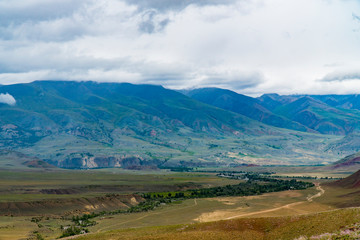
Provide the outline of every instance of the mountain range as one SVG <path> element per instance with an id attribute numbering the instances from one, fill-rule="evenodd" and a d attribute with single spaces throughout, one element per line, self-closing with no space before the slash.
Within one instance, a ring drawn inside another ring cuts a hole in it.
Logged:
<path id="1" fill-rule="evenodd" d="M 272 126 L 300 131 L 311 132 L 323 134 L 344 135 L 360 132 L 360 98 L 356 95 L 299 95 L 281 96 L 277 94 L 266 94 L 256 98 L 252 98 L 229 90 L 214 88 L 203 88 L 185 92 L 185 94 L 202 102 L 241 114 L 253 119 Z"/>
<path id="2" fill-rule="evenodd" d="M 235 166 L 241 164 L 318 164 L 330 162 L 359 150 L 360 102 L 357 95 L 300 95 L 282 96 L 275 94 L 267 94 L 257 98 L 248 97 L 229 90 L 214 88 L 207 88 L 182 91 L 176 91 L 153 85 L 135 85 L 127 83 L 109 83 L 58 81 L 36 81 L 31 83 L 0 86 L 0 94 L 13 97 L 15 104 L 4 101 L 0 104 L 0 149 L 13 150 L 43 160 L 52 165 L 67 168 L 85 168 L 124 167 L 133 169 L 146 168 Z"/>

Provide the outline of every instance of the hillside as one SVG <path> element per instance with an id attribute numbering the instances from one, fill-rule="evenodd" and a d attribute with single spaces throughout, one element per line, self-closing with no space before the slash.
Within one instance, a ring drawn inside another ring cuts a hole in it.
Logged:
<path id="1" fill-rule="evenodd" d="M 266 107 L 275 113 L 302 124 L 322 134 L 327 134 L 346 135 L 350 133 L 355 133 L 359 132 L 359 107 L 357 95 L 286 95 L 282 96 L 275 94 L 266 94 L 258 98 L 262 105 Z"/>
<path id="2" fill-rule="evenodd" d="M 357 189 L 360 188 L 360 170 L 358 170 L 358 171 L 348 177 L 345 178 L 337 181 L 330 184 L 328 185 L 332 186 L 346 188 L 353 188 Z"/>
<path id="3" fill-rule="evenodd" d="M 175 166 L 192 167 L 210 167 L 234 165 L 246 163 L 267 165 L 272 164 L 316 164 L 337 160 L 338 154 L 351 154 L 346 148 L 341 153 L 335 148 L 328 151 L 330 144 L 337 143 L 342 137 L 306 133 L 270 126 L 240 114 L 203 103 L 175 91 L 152 85 L 136 85 L 125 83 L 109 83 L 54 81 L 38 81 L 30 83 L 0 86 L 0 93 L 11 95 L 17 101 L 15 105 L 0 103 L 0 148 L 13 150 L 44 160 L 53 165 L 66 168 L 88 168 L 121 167 L 132 169 L 152 169 Z M 271 114 L 259 105 L 255 104 L 248 106 L 248 110 L 253 107 Z"/>
<path id="4" fill-rule="evenodd" d="M 237 93 L 229 90 L 216 88 L 201 88 L 188 91 L 183 91 L 184 94 L 192 98 L 217 107 L 244 115 L 255 120 L 265 123 L 272 126 L 306 132 L 347 136 L 349 134 L 355 134 L 359 132 L 360 128 L 360 98 L 356 95 L 289 95 L 265 94 L 258 98 L 254 98 Z M 345 147 L 351 147 L 350 143 Z"/>
<path id="5" fill-rule="evenodd" d="M 22 153 L 14 151 L 8 150 L 0 150 L 0 170 L 10 170 L 8 169 L 17 170 L 26 170 L 24 169 L 35 171 L 33 170 L 42 169 L 51 169 L 56 167 L 42 160 L 35 157 L 28 156 Z"/>
<path id="6" fill-rule="evenodd" d="M 360 118 L 358 112 L 337 108 L 332 107 L 321 101 L 310 96 L 303 96 L 292 102 L 278 107 L 273 111 L 278 114 L 304 125 L 320 133 L 325 134 L 346 135 L 353 132 L 358 132 L 359 128 Z"/>
<path id="7" fill-rule="evenodd" d="M 272 126 L 295 130 L 299 131 L 310 132 L 315 132 L 300 123 L 288 119 L 282 116 L 277 115 L 265 108 L 258 99 L 253 98 L 228 90 L 216 88 L 201 88 L 186 92 L 186 95 L 205 103 L 227 110 L 241 114 L 253 119 L 267 124 Z"/>
<path id="8" fill-rule="evenodd" d="M 202 102 L 227 110 L 238 113 L 271 126 L 287 129 L 321 134 L 342 136 L 341 138 L 329 144 L 325 151 L 332 153 L 337 153 L 341 156 L 359 151 L 360 141 L 359 135 L 360 125 L 360 110 L 359 97 L 356 95 L 289 95 L 265 94 L 258 98 L 254 98 L 237 93 L 229 90 L 216 88 L 202 88 L 193 90 L 179 91 L 184 94 Z"/>
<path id="9" fill-rule="evenodd" d="M 328 167 L 329 168 L 335 170 L 342 170 L 355 171 L 360 169 L 360 152 L 357 152 L 357 153 L 350 155 L 340 160 L 335 162 Z"/>

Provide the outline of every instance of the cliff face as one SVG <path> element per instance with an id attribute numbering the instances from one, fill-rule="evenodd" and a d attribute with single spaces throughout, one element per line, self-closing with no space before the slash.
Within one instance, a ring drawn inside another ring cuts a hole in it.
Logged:
<path id="1" fill-rule="evenodd" d="M 127 169 L 142 168 L 155 168 L 161 161 L 153 160 L 146 160 L 138 155 L 132 156 L 123 155 L 107 156 L 94 156 L 90 154 L 72 154 L 67 157 L 64 161 L 58 162 L 58 167 L 64 168 L 75 169 L 101 168 L 110 168 L 119 167 Z"/>

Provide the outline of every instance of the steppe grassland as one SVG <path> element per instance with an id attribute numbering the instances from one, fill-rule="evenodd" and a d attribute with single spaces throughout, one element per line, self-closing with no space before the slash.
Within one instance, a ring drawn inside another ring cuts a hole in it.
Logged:
<path id="1" fill-rule="evenodd" d="M 0 171 L 0 202 L 17 201 L 31 201 L 47 199 L 72 198 L 91 196 L 97 196 L 106 193 L 132 193 L 142 191 L 170 191 L 177 188 L 196 187 L 211 187 L 237 183 L 240 181 L 224 178 L 216 177 L 214 173 L 175 173 L 167 171 L 149 171 L 145 172 L 120 170 L 121 169 L 110 169 L 108 170 L 75 170 L 43 171 Z M 38 192 L 44 189 L 61 189 L 76 190 L 77 194 L 42 194 Z M 107 190 L 102 190 L 105 186 Z"/>
<path id="2" fill-rule="evenodd" d="M 315 202 L 307 202 L 307 197 L 318 193 L 315 188 L 298 191 L 288 191 L 273 193 L 269 193 L 257 196 L 239 197 L 221 197 L 213 198 L 193 199 L 185 200 L 180 203 L 163 206 L 151 212 L 145 212 L 128 215 L 116 215 L 109 217 L 100 217 L 96 219 L 99 224 L 89 228 L 91 232 L 96 232 L 127 228 L 155 226 L 187 223 L 206 222 L 239 217 L 245 217 L 249 218 L 253 217 L 270 216 L 268 217 L 305 214 L 334 209 L 333 207 Z M 286 205 L 290 205 L 288 208 Z"/>
<path id="3" fill-rule="evenodd" d="M 274 193 L 270 193 L 258 196 L 240 197 L 229 197 L 194 199 L 185 200 L 162 206 L 153 211 L 130 214 L 122 214 L 99 217 L 94 219 L 98 224 L 89 228 L 90 232 L 99 232 L 104 233 L 110 230 L 145 227 L 151 231 L 153 226 L 156 229 L 165 229 L 156 226 L 187 224 L 220 220 L 239 217 L 243 218 L 291 216 L 300 215 L 322 211 L 327 211 L 336 208 L 330 201 L 325 201 L 324 196 L 335 203 L 341 201 L 334 190 L 325 186 L 326 192 L 323 197 L 315 199 L 312 203 L 306 201 L 307 196 L 318 193 L 315 188 L 299 191 L 289 191 Z M 6 172 L 0 175 L 1 182 L 0 188 L 3 192 L 10 186 L 14 191 L 0 196 L 3 202 L 22 200 L 25 194 L 16 191 L 20 188 L 31 189 L 73 188 L 77 189 L 82 186 L 120 186 L 124 185 L 132 187 L 123 190 L 116 188 L 121 193 L 132 193 L 137 189 L 141 191 L 145 185 L 147 191 L 166 191 L 179 187 L 195 186 L 208 187 L 239 183 L 239 180 L 215 177 L 215 173 L 175 173 L 166 171 L 158 172 L 129 171 L 118 169 L 104 169 L 88 171 L 69 170 L 37 172 Z M 37 223 L 31 222 L 31 217 L 14 217 L 4 216 L 0 217 L 0 236 L 6 236 L 6 239 L 16 239 L 27 238 L 37 232 L 47 239 L 52 239 L 61 235 L 60 225 L 66 226 L 70 221 L 62 219 L 58 216 L 51 215 L 51 211 L 47 213 L 41 211 L 37 214 L 47 216 L 40 222 L 41 228 Z M 52 194 L 40 194 L 36 195 L 28 194 L 27 201 L 34 201 L 49 198 L 67 198 L 88 197 L 95 194 L 104 195 L 104 192 L 91 192 L 83 191 L 77 195 L 71 194 L 56 195 Z M 206 231 L 203 236 L 215 239 L 237 236 L 238 232 L 232 231 L 228 233 Z M 250 230 L 244 230 L 241 236 L 263 236 L 262 232 Z M 195 233 L 185 231 L 182 236 L 191 238 Z"/>
<path id="4" fill-rule="evenodd" d="M 240 239 L 247 240 L 266 239 L 270 240 L 274 239 L 294 239 L 303 236 L 311 236 L 329 232 L 334 232 L 360 221 L 360 209 L 356 208 L 350 208 L 330 211 L 306 215 L 295 216 L 258 218 L 243 218 L 228 220 L 205 223 L 187 224 L 158 227 L 134 228 L 110 231 L 109 232 L 92 234 L 81 236 L 77 239 L 81 240 L 104 239 L 137 239 L 141 240 L 154 239 L 171 239 L 175 240 L 190 239 Z"/>

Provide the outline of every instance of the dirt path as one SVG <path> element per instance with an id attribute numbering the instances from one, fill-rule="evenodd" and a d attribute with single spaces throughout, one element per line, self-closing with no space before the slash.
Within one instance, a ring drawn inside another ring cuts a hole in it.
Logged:
<path id="1" fill-rule="evenodd" d="M 197 205 L 197 199 L 194 199 L 194 204 L 192 205 L 181 208 L 177 208 L 165 211 L 159 212 L 155 212 L 149 213 L 135 219 L 127 220 L 129 221 L 120 222 L 101 228 L 96 231 L 96 233 L 100 232 L 113 227 L 116 226 L 122 225 L 130 222 L 134 222 L 145 218 L 151 216 L 166 213 L 173 211 L 175 211 L 182 210 L 187 208 L 196 207 Z"/>
<path id="2" fill-rule="evenodd" d="M 242 214 L 226 218 L 224 219 L 227 220 L 241 217 L 248 216 L 265 213 L 271 212 L 283 209 L 290 208 L 295 206 L 307 202 L 305 201 L 298 201 L 300 202 L 296 202 L 288 204 L 283 206 L 265 210 L 255 212 L 247 213 Z M 321 187 L 319 183 L 315 183 L 316 188 L 319 192 L 311 196 L 307 197 L 307 201 L 310 202 L 312 202 L 314 198 L 317 198 L 321 196 L 325 193 L 325 190 Z"/>
<path id="3" fill-rule="evenodd" d="M 321 196 L 325 193 L 325 190 L 321 187 L 319 183 L 314 184 L 316 185 L 316 188 L 319 192 L 316 194 L 309 197 L 307 197 L 307 199 L 309 202 L 313 202 L 311 201 L 315 198 L 317 198 Z"/>
<path id="4" fill-rule="evenodd" d="M 62 238 L 60 239 L 63 240 L 67 240 L 74 239 L 87 235 L 91 233 L 86 233 L 84 234 L 76 235 L 68 237 Z"/>

